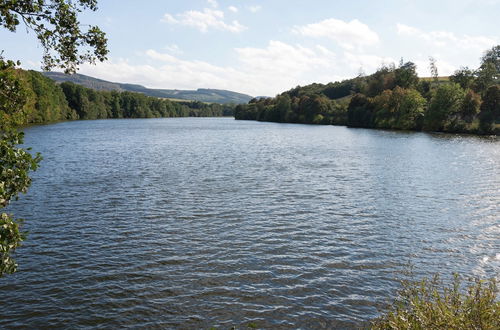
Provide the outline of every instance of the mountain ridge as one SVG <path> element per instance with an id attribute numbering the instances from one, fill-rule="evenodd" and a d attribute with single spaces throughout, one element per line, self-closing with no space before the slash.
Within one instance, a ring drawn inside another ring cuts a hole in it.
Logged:
<path id="1" fill-rule="evenodd" d="M 112 91 L 113 90 L 122 92 L 125 91 L 142 93 L 149 96 L 161 98 L 182 100 L 191 101 L 198 101 L 210 103 L 214 103 L 227 104 L 232 103 L 237 104 L 244 103 L 248 103 L 253 97 L 249 95 L 241 93 L 226 90 L 218 89 L 200 88 L 196 90 L 164 89 L 153 89 L 137 84 L 111 82 L 101 79 L 77 73 L 72 75 L 68 75 L 60 72 L 42 72 L 42 74 L 50 78 L 58 83 L 66 82 L 66 81 L 81 85 L 91 89 Z"/>

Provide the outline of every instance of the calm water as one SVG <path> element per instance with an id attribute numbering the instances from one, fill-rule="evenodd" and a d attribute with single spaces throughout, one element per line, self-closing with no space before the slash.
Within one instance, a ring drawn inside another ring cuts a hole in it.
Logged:
<path id="1" fill-rule="evenodd" d="M 180 119 L 78 121 L 26 129 L 26 143 L 45 157 L 28 194 L 9 209 L 28 220 L 25 227 L 31 234 L 18 255 L 19 273 L 0 279 L 0 327 L 116 328 L 121 327 L 179 328 L 242 327 L 252 322 L 260 327 L 351 328 L 378 315 L 377 307 L 391 298 L 398 287 L 397 279 L 411 262 L 418 277 L 438 272 L 447 278 L 453 271 L 491 277 L 500 275 L 500 141 L 470 136 L 437 135 L 317 126 L 248 122 L 229 119 Z"/>

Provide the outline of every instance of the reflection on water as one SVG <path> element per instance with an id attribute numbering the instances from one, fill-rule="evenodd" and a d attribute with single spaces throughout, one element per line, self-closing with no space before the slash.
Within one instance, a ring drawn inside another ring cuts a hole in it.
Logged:
<path id="1" fill-rule="evenodd" d="M 45 156 L 29 194 L 13 205 L 11 211 L 26 219 L 30 236 L 16 258 L 21 265 L 18 274 L 0 279 L 0 289 L 5 298 L 0 303 L 0 327 L 36 327 L 42 325 L 58 327 L 181 327 L 240 326 L 252 322 L 261 327 L 352 327 L 377 315 L 377 306 L 387 301 L 399 285 L 395 279 L 411 261 L 418 276 L 439 272 L 445 277 L 454 272 L 499 277 L 500 249 L 500 141 L 492 139 L 463 136 L 354 129 L 342 127 L 243 122 L 230 119 L 179 119 L 81 121 L 29 128 L 26 133 L 26 143 Z"/>

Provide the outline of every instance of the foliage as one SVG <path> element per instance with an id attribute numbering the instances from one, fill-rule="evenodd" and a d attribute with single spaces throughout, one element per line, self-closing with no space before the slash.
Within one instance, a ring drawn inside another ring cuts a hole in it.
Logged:
<path id="1" fill-rule="evenodd" d="M 482 65 L 489 64 L 493 65 L 497 74 L 497 79 L 500 72 L 500 45 L 498 45 L 493 47 L 490 50 L 486 51 L 481 60 L 482 60 Z"/>
<path id="2" fill-rule="evenodd" d="M 452 122 L 458 119 L 465 95 L 464 91 L 458 84 L 450 83 L 451 84 L 440 85 L 434 92 L 427 110 L 423 129 L 437 131 L 441 131 L 452 124 Z"/>
<path id="3" fill-rule="evenodd" d="M 468 90 L 463 100 L 461 111 L 461 116 L 466 122 L 471 123 L 474 118 L 476 117 L 479 112 L 481 104 L 481 99 L 480 95 L 476 93 L 472 90 Z"/>
<path id="4" fill-rule="evenodd" d="M 0 56 L 0 132 L 10 127 L 17 125 L 22 124 L 25 119 L 24 107 L 26 103 L 28 91 L 24 87 L 15 69 L 15 63 L 11 61 L 6 61 Z"/>
<path id="5" fill-rule="evenodd" d="M 483 133 L 488 134 L 493 133 L 494 125 L 496 123 L 500 123 L 500 85 L 495 85 L 490 87 L 489 87 L 485 94 L 483 102 L 480 109 L 479 120 L 480 118 L 480 128 Z"/>
<path id="6" fill-rule="evenodd" d="M 450 76 L 450 81 L 456 83 L 458 83 L 463 89 L 467 89 L 471 87 L 475 79 L 474 72 L 467 67 L 463 67 L 458 70 L 455 71 L 453 75 Z"/>
<path id="7" fill-rule="evenodd" d="M 21 71 L 20 73 L 25 79 L 27 86 L 26 88 L 30 90 L 31 100 L 28 107 L 27 123 L 45 123 L 63 120 L 68 120 L 77 119 L 78 117 L 75 111 L 69 107 L 64 94 L 61 88 L 48 78 L 34 71 Z"/>
<path id="8" fill-rule="evenodd" d="M 209 104 L 197 101 L 171 101 L 167 99 L 162 99 L 147 96 L 141 93 L 108 91 L 98 91 L 68 82 L 64 82 L 60 86 L 70 109 L 74 110 L 77 118 L 84 119 L 129 118 L 181 117 L 207 117 L 228 115 L 232 115 L 232 106 L 213 103 Z"/>
<path id="9" fill-rule="evenodd" d="M 0 138 L 0 208 L 6 207 L 10 201 L 18 198 L 19 193 L 26 193 L 27 189 L 31 183 L 29 172 L 37 169 L 41 156 L 38 154 L 34 157 L 26 150 L 15 146 L 23 143 L 23 133 L 12 130 L 4 132 Z M 12 216 L 5 213 L 0 213 L 0 277 L 5 273 L 12 273 L 17 269 L 17 265 L 10 255 L 21 243 L 25 236 L 20 230 L 21 219 L 14 219 Z"/>
<path id="10" fill-rule="evenodd" d="M 474 85 L 475 90 L 479 93 L 484 94 L 489 87 L 496 84 L 500 84 L 500 44 L 491 49 L 485 52 L 485 53 L 481 60 L 481 64 L 480 68 L 476 71 L 476 79 Z"/>
<path id="11" fill-rule="evenodd" d="M 15 32 L 22 21 L 27 28 L 35 33 L 44 51 L 43 62 L 44 71 L 54 67 L 63 68 L 68 74 L 76 71 L 79 64 L 86 62 L 93 63 L 97 60 L 104 61 L 108 52 L 105 34 L 96 26 L 89 26 L 87 30 L 83 31 L 77 15 L 85 9 L 97 10 L 97 0 L 79 0 L 75 1 L 65 0 L 38 0 L 34 1 L 12 0 L 5 0 L 0 3 L 0 25 L 10 31 Z"/>
<path id="12" fill-rule="evenodd" d="M 66 82 L 70 82 L 84 86 L 95 90 L 118 91 L 125 91 L 141 93 L 150 96 L 160 98 L 167 98 L 174 101 L 178 100 L 189 101 L 199 101 L 208 103 L 231 104 L 247 103 L 252 97 L 248 95 L 227 90 L 211 89 L 184 90 L 160 89 L 152 89 L 139 85 L 135 84 L 119 83 L 107 81 L 80 74 L 75 74 L 69 75 L 59 72 L 43 72 L 43 75 L 52 79 L 59 83 Z"/>
<path id="13" fill-rule="evenodd" d="M 476 70 L 471 70 L 465 67 L 458 70 L 448 79 L 439 78 L 434 58 L 429 59 L 433 78 L 419 80 L 414 63 L 401 61 L 397 68 L 394 64 L 384 65 L 374 73 L 368 76 L 360 75 L 356 78 L 325 84 L 312 84 L 305 86 L 298 86 L 273 98 L 252 99 L 247 105 L 239 105 L 235 111 L 235 119 L 299 123 L 344 125 L 356 127 L 457 132 L 484 134 L 497 133 L 500 120 L 497 109 L 500 98 L 494 86 L 499 86 L 500 46 L 496 46 L 484 53 L 480 67 Z"/>
<path id="14" fill-rule="evenodd" d="M 423 116 L 426 103 L 426 100 L 421 96 L 419 92 L 414 89 L 405 89 L 398 86 L 393 90 L 387 90 L 373 99 L 373 102 L 375 106 L 374 121 L 374 127 L 382 128 L 399 129 L 407 130 L 416 129 L 420 126 L 420 121 Z"/>
<path id="15" fill-rule="evenodd" d="M 398 68 L 394 70 L 395 76 L 395 85 L 405 89 L 409 88 L 413 88 L 417 85 L 419 80 L 418 76 L 416 72 L 416 65 L 412 62 L 406 62 L 398 67 Z"/>
<path id="16" fill-rule="evenodd" d="M 19 193 L 25 193 L 32 182 L 29 176 L 30 171 L 36 170 L 41 159 L 40 155 L 32 156 L 27 150 L 15 146 L 23 143 L 23 133 L 12 128 L 22 123 L 26 117 L 26 106 L 29 94 L 14 67 L 14 63 L 0 59 L 0 176 L 0 208 L 6 207 L 11 201 L 18 198 Z M 0 216 L 0 277 L 6 273 L 11 273 L 16 270 L 17 265 L 10 255 L 21 243 L 25 236 L 20 230 L 20 225 L 22 221 L 2 212 Z"/>
<path id="17" fill-rule="evenodd" d="M 450 286 L 444 285 L 437 275 L 430 280 L 426 279 L 419 281 L 403 281 L 403 287 L 395 301 L 390 308 L 387 313 L 372 323 L 372 329 L 500 329 L 500 302 L 496 300 L 498 292 L 495 280 L 484 281 L 479 279 L 470 280 L 465 289 L 459 277 L 456 273 Z"/>
<path id="18" fill-rule="evenodd" d="M 347 120 L 347 125 L 354 127 L 372 127 L 373 117 L 373 108 L 371 100 L 363 94 L 359 93 L 354 95 L 350 102 L 348 107 Z"/>
<path id="19" fill-rule="evenodd" d="M 195 101 L 174 101 L 147 96 L 141 93 L 109 91 L 98 91 L 68 82 L 57 84 L 51 79 L 36 71 L 26 71 L 14 68 L 12 62 L 9 67 L 5 61 L 0 63 L 0 90 L 0 122 L 12 126 L 32 124 L 47 123 L 64 120 L 88 119 L 123 118 L 183 117 L 191 116 L 198 117 L 226 116 L 233 115 L 234 106 L 227 104 L 207 103 Z M 6 94 L 6 84 L 10 84 L 12 93 L 7 99 Z"/>
<path id="20" fill-rule="evenodd" d="M 389 66 L 383 66 L 379 69 L 373 74 L 365 78 L 366 82 L 365 87 L 360 91 L 367 96 L 372 97 L 376 96 L 380 94 L 385 90 L 391 90 L 396 87 L 396 83 L 395 68 L 393 64 Z"/>
<path id="21" fill-rule="evenodd" d="M 16 131 L 17 127 L 30 121 L 45 121 L 61 119 L 60 117 L 73 117 L 58 87 L 51 86 L 46 80 L 38 79 L 36 75 L 30 77 L 17 70 L 13 61 L 6 61 L 0 56 L 0 208 L 6 207 L 12 199 L 17 199 L 19 193 L 25 193 L 31 182 L 28 172 L 36 170 L 41 159 L 40 155 L 33 156 L 26 150 L 18 147 L 23 141 L 23 133 Z M 77 17 L 84 9 L 97 10 L 96 0 L 38 0 L 34 1 L 14 0 L 2 0 L 0 4 L 0 26 L 14 33 L 22 21 L 28 30 L 34 32 L 44 51 L 44 69 L 59 67 L 70 73 L 75 72 L 78 65 L 84 62 L 93 63 L 97 60 L 104 61 L 108 52 L 104 33 L 97 26 L 90 26 L 87 31 L 82 31 Z M 20 221 L 5 213 L 0 213 L 0 275 L 14 272 L 17 266 L 11 255 L 21 243 L 25 236 L 20 230 Z"/>
<path id="22" fill-rule="evenodd" d="M 286 92 L 274 98 L 252 99 L 248 105 L 241 104 L 235 107 L 234 115 L 236 119 L 247 120 L 252 120 L 280 122 L 323 124 L 346 124 L 346 104 L 330 99 L 324 95 L 318 94 L 295 96 L 291 96 Z M 291 95 L 295 94 L 292 89 Z"/>
<path id="23" fill-rule="evenodd" d="M 11 256 L 11 252 L 14 252 L 15 249 L 20 246 L 26 235 L 20 231 L 20 225 L 23 221 L 20 219 L 14 220 L 11 216 L 5 213 L 0 213 L 0 278 L 5 274 L 9 274 L 14 273 L 17 269 L 17 264 Z"/>

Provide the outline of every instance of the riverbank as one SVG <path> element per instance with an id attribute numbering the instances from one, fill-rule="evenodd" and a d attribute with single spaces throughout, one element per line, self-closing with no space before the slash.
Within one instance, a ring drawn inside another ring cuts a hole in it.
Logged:
<path id="1" fill-rule="evenodd" d="M 237 120 L 243 120 L 265 122 L 272 122 L 286 124 L 308 125 L 323 126 L 329 126 L 327 125 L 353 128 L 383 130 L 383 131 L 406 132 L 419 132 L 437 134 L 450 134 L 454 135 L 475 136 L 485 136 L 500 137 L 500 124 L 495 124 L 493 130 L 487 133 L 478 132 L 477 130 L 467 130 L 459 131 L 461 130 L 449 131 L 432 131 L 420 129 L 410 130 L 406 129 L 390 128 L 365 127 L 359 126 L 350 126 L 346 124 L 348 123 L 342 124 L 316 123 L 304 122 L 290 122 L 272 121 L 266 120 L 248 119 L 234 118 Z"/>

